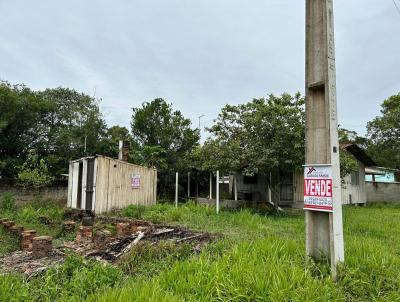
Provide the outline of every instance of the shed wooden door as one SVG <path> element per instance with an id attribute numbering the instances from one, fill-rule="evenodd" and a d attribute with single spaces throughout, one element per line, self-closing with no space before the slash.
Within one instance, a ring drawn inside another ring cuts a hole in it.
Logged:
<path id="1" fill-rule="evenodd" d="M 292 205 L 294 200 L 294 183 L 293 174 L 292 172 L 289 172 L 281 174 L 281 178 L 280 195 L 279 205 L 285 206 L 286 205 Z"/>

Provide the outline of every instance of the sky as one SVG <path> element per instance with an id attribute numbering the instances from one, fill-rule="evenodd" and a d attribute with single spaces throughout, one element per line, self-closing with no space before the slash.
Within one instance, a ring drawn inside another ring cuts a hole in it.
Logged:
<path id="1" fill-rule="evenodd" d="M 23 83 L 35 90 L 64 86 L 101 98 L 101 109 L 109 126 L 118 124 L 129 127 L 133 107 L 139 107 L 143 102 L 162 97 L 193 121 L 193 128 L 198 127 L 198 117 L 202 114 L 201 128 L 210 126 L 224 105 L 242 103 L 271 94 L 304 92 L 305 62 L 305 1 L 299 0 L 63 0 L 0 0 L 0 79 L 16 84 Z M 338 110 L 340 125 L 364 135 L 366 123 L 380 114 L 380 105 L 384 99 L 400 91 L 400 14 L 392 0 L 334 0 L 335 12 Z M 203 139 L 208 135 L 203 130 Z"/>

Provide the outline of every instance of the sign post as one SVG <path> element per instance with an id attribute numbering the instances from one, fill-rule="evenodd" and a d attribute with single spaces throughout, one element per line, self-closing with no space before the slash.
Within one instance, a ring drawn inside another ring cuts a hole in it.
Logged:
<path id="1" fill-rule="evenodd" d="M 308 177 L 305 170 L 305 193 L 309 193 L 305 197 L 306 241 L 306 254 L 318 260 L 321 256 L 330 260 L 332 276 L 336 280 L 337 264 L 344 261 L 344 247 L 342 213 L 338 131 L 336 87 L 336 73 L 334 33 L 333 0 L 306 0 L 306 167 L 317 170 L 311 172 L 312 176 L 317 176 L 323 170 L 330 172 L 321 174 L 321 180 L 317 177 Z"/>

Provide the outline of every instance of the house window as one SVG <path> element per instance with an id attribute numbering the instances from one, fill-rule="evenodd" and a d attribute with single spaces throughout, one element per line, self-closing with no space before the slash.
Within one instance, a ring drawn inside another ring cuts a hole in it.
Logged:
<path id="1" fill-rule="evenodd" d="M 250 184 L 256 184 L 258 183 L 258 179 L 257 175 L 252 176 L 248 176 L 244 175 L 243 178 L 243 183 L 247 185 Z"/>
<path id="2" fill-rule="evenodd" d="M 351 184 L 354 185 L 359 185 L 359 175 L 358 171 L 354 171 L 352 172 L 351 173 Z"/>

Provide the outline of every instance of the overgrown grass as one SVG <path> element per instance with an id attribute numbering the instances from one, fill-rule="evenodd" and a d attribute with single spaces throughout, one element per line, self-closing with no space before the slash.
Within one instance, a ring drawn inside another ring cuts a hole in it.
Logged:
<path id="1" fill-rule="evenodd" d="M 89 295 L 94 293 L 99 287 L 105 289 L 115 285 L 122 281 L 123 277 L 122 272 L 117 268 L 94 261 L 86 261 L 77 256 L 69 256 L 63 264 L 49 270 L 43 275 L 33 279 L 29 282 L 25 281 L 21 276 L 15 275 L 0 276 L 0 301 L 81 301 Z"/>
<path id="2" fill-rule="evenodd" d="M 304 248 L 304 215 L 263 216 L 246 209 L 239 212 L 223 212 L 217 216 L 212 208 L 200 208 L 190 204 L 179 209 L 166 205 L 159 205 L 143 212 L 141 218 L 154 220 L 159 222 L 183 224 L 191 228 L 223 233 L 226 239 L 208 247 L 200 256 L 178 261 L 172 267 L 149 279 L 141 276 L 120 287 L 96 294 L 88 300 L 113 301 L 302 301 L 400 301 L 400 235 L 396 231 L 400 226 L 400 205 L 390 205 L 361 208 L 345 207 L 344 212 L 346 248 L 346 263 L 341 269 L 338 283 L 332 282 L 327 265 L 305 264 Z M 134 291 L 135 297 L 130 296 Z"/>
<path id="3" fill-rule="evenodd" d="M 64 209 L 61 207 L 49 201 L 38 201 L 36 202 L 29 203 L 19 208 L 14 206 L 9 202 L 5 203 L 10 206 L 0 208 L 0 218 L 7 218 L 15 221 L 16 225 L 24 226 L 25 229 L 35 229 L 39 235 L 47 235 L 52 236 L 55 240 L 55 244 L 60 244 L 62 239 L 69 234 L 62 234 L 62 224 Z M 18 241 L 16 237 L 4 231 L 3 228 L 0 228 L 0 256 L 6 253 L 17 250 L 19 246 Z M 12 199 L 12 196 L 6 195 L 7 199 L 8 200 Z M 44 223 L 43 220 L 47 220 L 51 223 L 49 224 Z"/>
<path id="4" fill-rule="evenodd" d="M 223 211 L 219 215 L 215 215 L 215 209 L 188 204 L 177 209 L 167 203 L 148 208 L 137 208 L 132 206 L 122 211 L 122 215 L 169 224 L 184 225 L 192 229 L 222 234 L 219 239 L 205 248 L 200 255 L 192 255 L 189 246 L 176 246 L 165 241 L 156 246 L 144 243 L 121 260 L 118 267 L 112 270 L 97 263 L 80 264 L 79 259 L 71 260 L 75 265 L 65 264 L 69 269 L 62 266 L 28 282 L 17 276 L 0 277 L 0 301 L 64 301 L 68 300 L 109 301 L 384 301 L 400 301 L 400 235 L 397 231 L 400 227 L 400 205 L 390 205 L 360 208 L 344 207 L 346 257 L 345 265 L 341 267 L 338 282 L 333 282 L 330 277 L 328 266 L 323 264 L 306 264 L 304 240 L 304 217 L 302 213 L 276 216 L 258 214 L 250 210 L 233 212 Z M 18 218 L 30 221 L 29 209 L 26 214 L 17 213 Z M 56 210 L 51 216 L 59 217 Z"/>

